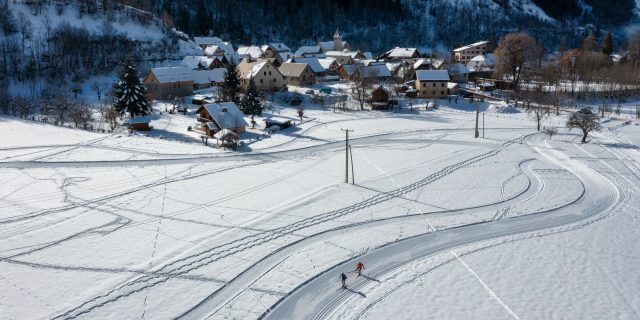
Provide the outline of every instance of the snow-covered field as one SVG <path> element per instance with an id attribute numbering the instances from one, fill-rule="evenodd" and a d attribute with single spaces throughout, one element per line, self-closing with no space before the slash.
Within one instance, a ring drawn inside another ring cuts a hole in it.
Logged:
<path id="1" fill-rule="evenodd" d="M 335 112 L 309 109 L 303 123 L 230 152 L 202 145 L 185 129 L 193 117 L 164 114 L 153 121 L 155 132 L 148 136 L 90 132 L 1 117 L 0 127 L 0 319 L 255 319 L 261 317 L 271 319 L 636 319 L 640 317 L 640 236 L 637 231 L 640 220 L 640 126 L 613 120 L 587 144 L 580 144 L 577 132 L 562 131 L 551 139 L 535 131 L 535 124 L 523 113 L 500 113 L 486 105 L 484 138 L 473 139 L 474 114 L 462 103 L 426 112 L 424 106 L 402 112 Z M 344 184 L 345 164 L 344 129 L 351 129 L 355 184 Z M 362 277 L 352 272 L 358 260 L 366 264 Z M 282 108 L 279 115 L 295 118 L 295 108 Z M 346 272 L 348 289 L 340 289 L 339 273 Z M 552 122 L 560 127 L 563 121 L 560 117 Z"/>

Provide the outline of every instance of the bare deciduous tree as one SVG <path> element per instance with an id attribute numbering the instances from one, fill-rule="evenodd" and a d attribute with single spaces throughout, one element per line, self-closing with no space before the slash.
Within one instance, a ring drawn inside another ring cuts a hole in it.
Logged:
<path id="1" fill-rule="evenodd" d="M 591 109 L 587 108 L 583 108 L 578 111 L 571 114 L 571 115 L 567 121 L 566 125 L 570 130 L 574 128 L 578 128 L 582 130 L 583 136 L 581 142 L 586 144 L 586 139 L 588 135 L 591 131 L 600 131 L 601 127 L 597 114 L 593 113 Z"/>
<path id="2" fill-rule="evenodd" d="M 69 116 L 73 122 L 76 128 L 80 126 L 86 129 L 91 119 L 92 112 L 88 104 L 82 103 L 75 103 L 71 105 L 69 112 Z"/>
<path id="3" fill-rule="evenodd" d="M 500 39 L 498 46 L 494 52 L 496 59 L 496 67 L 498 72 L 510 75 L 512 80 L 517 87 L 521 77 L 521 75 L 526 65 L 532 61 L 535 57 L 536 49 L 536 41 L 529 34 L 522 32 L 517 33 L 510 33 Z"/>
<path id="4" fill-rule="evenodd" d="M 96 93 L 98 100 L 101 100 L 102 95 L 104 91 L 108 88 L 108 85 L 105 83 L 96 81 L 91 84 L 91 89 Z"/>
<path id="5" fill-rule="evenodd" d="M 547 136 L 548 134 L 550 141 L 552 138 L 552 136 L 557 134 L 558 133 L 558 129 L 552 126 L 548 127 L 544 127 L 543 131 Z"/>

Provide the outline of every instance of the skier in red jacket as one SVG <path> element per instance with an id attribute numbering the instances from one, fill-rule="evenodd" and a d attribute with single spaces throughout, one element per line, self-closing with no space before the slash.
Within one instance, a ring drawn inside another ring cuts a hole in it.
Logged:
<path id="1" fill-rule="evenodd" d="M 356 266 L 356 270 L 358 271 L 358 276 L 362 275 L 361 274 L 361 271 L 365 268 L 364 264 L 362 262 L 358 262 Z"/>

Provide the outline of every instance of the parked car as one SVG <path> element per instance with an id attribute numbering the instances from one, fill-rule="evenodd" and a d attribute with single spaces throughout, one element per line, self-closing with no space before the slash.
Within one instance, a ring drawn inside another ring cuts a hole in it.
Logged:
<path id="1" fill-rule="evenodd" d="M 315 91 L 311 89 L 309 90 L 308 90 L 304 93 L 308 94 L 312 94 L 310 95 L 315 94 Z"/>

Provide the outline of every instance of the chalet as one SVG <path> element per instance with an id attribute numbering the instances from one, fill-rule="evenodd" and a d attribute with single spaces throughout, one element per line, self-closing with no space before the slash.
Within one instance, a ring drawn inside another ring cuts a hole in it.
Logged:
<path id="1" fill-rule="evenodd" d="M 205 55 L 209 56 L 224 57 L 225 55 L 225 53 L 223 49 L 219 46 L 215 45 L 211 45 L 211 46 L 206 47 L 204 51 L 205 51 Z"/>
<path id="2" fill-rule="evenodd" d="M 308 65 L 316 76 L 325 76 L 327 73 L 327 71 L 320 63 L 318 58 L 310 57 L 312 58 L 294 58 L 293 57 L 292 62 L 299 63 L 304 63 Z"/>
<path id="3" fill-rule="evenodd" d="M 217 68 L 221 68 L 225 66 L 225 64 L 219 57 L 197 56 L 185 56 L 182 61 L 180 65 L 196 70 L 209 70 Z M 221 57 L 224 59 L 224 56 Z"/>
<path id="4" fill-rule="evenodd" d="M 153 68 L 148 71 L 142 82 L 146 87 L 150 99 L 165 99 L 171 97 L 180 97 L 192 95 L 194 89 L 206 88 L 219 85 L 224 82 L 224 76 L 226 69 L 222 68 L 195 70 L 189 67 L 165 67 L 161 68 Z"/>
<path id="5" fill-rule="evenodd" d="M 455 61 L 461 63 L 465 64 L 469 62 L 472 58 L 478 55 L 484 55 L 487 51 L 489 41 L 481 41 L 472 44 L 457 48 L 453 49 Z"/>
<path id="6" fill-rule="evenodd" d="M 421 98 L 441 98 L 447 96 L 448 89 L 449 75 L 446 70 L 420 70 L 416 72 L 416 84 L 417 96 Z"/>
<path id="7" fill-rule="evenodd" d="M 335 58 L 327 57 L 329 58 L 322 58 L 318 59 L 318 61 L 322 67 L 326 70 L 328 74 L 333 74 L 337 73 L 339 66 Z"/>
<path id="8" fill-rule="evenodd" d="M 372 109 L 377 110 L 382 109 L 386 109 L 389 107 L 390 103 L 390 94 L 389 90 L 388 90 L 382 86 L 379 86 L 371 92 L 371 103 Z"/>
<path id="9" fill-rule="evenodd" d="M 242 112 L 234 102 L 221 102 L 219 103 L 205 104 L 197 109 L 196 112 L 198 115 L 197 120 L 201 125 L 200 129 L 208 135 L 212 137 L 217 133 L 224 129 L 239 133 L 245 132 L 246 128 L 248 124 Z"/>
<path id="10" fill-rule="evenodd" d="M 237 51 L 236 53 L 240 56 L 244 58 L 248 58 L 255 59 L 262 58 L 264 54 L 261 47 L 255 46 L 240 46 Z"/>
<path id="11" fill-rule="evenodd" d="M 345 49 L 349 50 L 350 48 L 348 42 L 342 40 L 342 36 L 339 30 L 336 30 L 333 41 L 318 42 L 317 46 L 321 47 L 324 52 L 331 51 L 341 51 Z"/>
<path id="12" fill-rule="evenodd" d="M 452 82 L 464 83 L 469 81 L 469 74 L 470 72 L 468 68 L 464 65 L 460 63 L 456 63 L 449 65 L 448 70 Z"/>
<path id="13" fill-rule="evenodd" d="M 476 56 L 469 61 L 466 65 L 469 70 L 478 71 L 489 70 L 493 70 L 495 67 L 495 60 L 494 62 L 493 54 L 483 54 L 485 55 L 480 55 Z"/>
<path id="14" fill-rule="evenodd" d="M 207 46 L 216 45 L 217 45 L 223 42 L 223 40 L 217 37 L 194 37 L 194 41 L 197 45 L 203 49 L 206 49 Z"/>
<path id="15" fill-rule="evenodd" d="M 355 64 L 341 65 L 338 70 L 338 75 L 344 80 L 353 80 L 355 77 L 362 76 L 365 78 L 380 80 L 387 79 L 391 77 L 391 73 L 387 67 L 385 63 L 379 63 L 377 64 L 371 64 L 367 65 L 359 64 Z"/>
<path id="16" fill-rule="evenodd" d="M 288 47 L 283 43 L 271 43 L 261 47 L 263 54 L 264 58 L 270 59 L 273 58 L 277 59 L 280 64 L 294 57 L 294 55 L 289 47 Z"/>
<path id="17" fill-rule="evenodd" d="M 438 59 L 432 58 L 430 59 L 431 65 L 431 69 L 436 70 L 446 70 L 448 66 L 448 62 L 447 61 L 443 59 Z"/>
<path id="18" fill-rule="evenodd" d="M 352 56 L 349 52 L 335 51 L 330 51 L 326 52 L 326 54 L 327 58 L 328 57 L 334 58 L 336 62 L 340 65 L 349 65 L 354 63 L 353 60 Z"/>
<path id="19" fill-rule="evenodd" d="M 193 80 L 191 77 L 193 70 L 186 67 L 166 67 L 164 68 L 153 68 L 148 70 L 143 80 L 143 83 L 147 89 L 147 93 L 150 99 L 165 99 L 171 96 L 176 97 L 188 96 L 193 94 Z"/>
<path id="20" fill-rule="evenodd" d="M 284 62 L 279 68 L 280 73 L 285 77 L 288 85 L 301 86 L 314 84 L 316 78 L 315 74 L 311 69 L 308 64 L 304 63 L 300 63 Z"/>
<path id="21" fill-rule="evenodd" d="M 378 59 L 388 61 L 395 61 L 411 59 L 416 59 L 420 58 L 420 54 L 416 48 L 401 48 L 397 47 L 391 50 L 390 50 L 378 57 Z"/>
<path id="22" fill-rule="evenodd" d="M 143 131 L 150 131 L 150 125 L 149 125 L 151 120 L 150 116 L 135 116 L 131 118 L 130 118 L 128 122 L 128 127 L 130 130 Z"/>
<path id="23" fill-rule="evenodd" d="M 429 59 L 419 59 L 413 64 L 413 68 L 415 71 L 420 70 L 427 70 L 431 69 L 431 60 Z"/>
<path id="24" fill-rule="evenodd" d="M 326 56 L 324 52 L 320 46 L 301 46 L 294 54 L 295 57 L 310 57 L 323 58 Z"/>
<path id="25" fill-rule="evenodd" d="M 237 67 L 242 82 L 243 89 L 246 90 L 252 78 L 258 89 L 264 91 L 276 91 L 286 86 L 285 78 L 269 60 L 265 60 L 251 61 L 245 58 Z"/>

